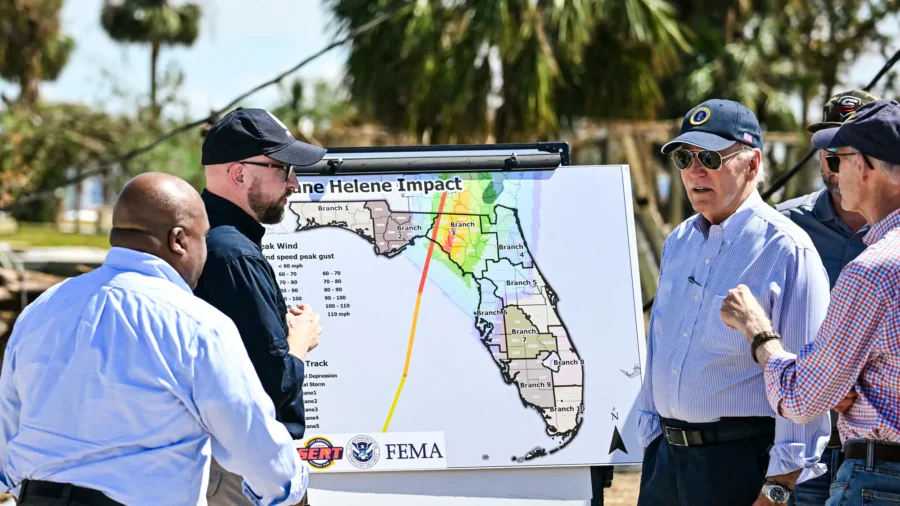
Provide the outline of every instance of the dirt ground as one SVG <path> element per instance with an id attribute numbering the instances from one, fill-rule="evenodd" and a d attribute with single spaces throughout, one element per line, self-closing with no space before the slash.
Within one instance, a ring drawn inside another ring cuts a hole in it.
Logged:
<path id="1" fill-rule="evenodd" d="M 606 489 L 604 496 L 604 506 L 635 506 L 637 502 L 640 480 L 640 473 L 638 469 L 634 471 L 616 471 L 613 480 L 611 488 Z"/>

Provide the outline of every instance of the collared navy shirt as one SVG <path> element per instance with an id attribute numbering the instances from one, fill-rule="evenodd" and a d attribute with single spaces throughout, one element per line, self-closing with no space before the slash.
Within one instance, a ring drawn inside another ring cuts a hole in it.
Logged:
<path id="1" fill-rule="evenodd" d="M 869 228 L 868 224 L 855 234 L 837 215 L 827 189 L 781 203 L 775 208 L 803 229 L 810 237 L 828 273 L 831 289 L 833 289 L 844 266 L 865 250 L 866 246 L 862 240 Z"/>
<path id="2" fill-rule="evenodd" d="M 286 316 L 287 306 L 278 285 L 274 271 L 263 255 L 260 243 L 266 229 L 237 205 L 204 189 L 202 193 L 211 228 L 207 239 L 208 257 L 195 293 L 231 318 L 237 326 L 249 356 L 264 388 L 276 407 L 277 419 L 285 425 L 294 439 L 302 439 L 305 429 L 305 418 L 302 391 L 305 363 L 288 352 Z"/>

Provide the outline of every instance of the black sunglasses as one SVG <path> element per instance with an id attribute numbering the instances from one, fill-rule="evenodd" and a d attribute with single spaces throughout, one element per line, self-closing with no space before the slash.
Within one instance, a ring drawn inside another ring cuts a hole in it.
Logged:
<path id="1" fill-rule="evenodd" d="M 266 167 L 276 168 L 284 170 L 285 174 L 285 181 L 289 181 L 290 175 L 293 171 L 295 166 L 293 165 L 277 164 L 256 162 L 250 161 L 242 161 L 238 163 L 240 163 Z"/>
<path id="2" fill-rule="evenodd" d="M 827 165 L 830 171 L 834 173 L 838 173 L 840 169 L 840 156 L 853 156 L 857 154 L 857 152 L 846 153 L 842 153 L 828 152 L 824 156 Z M 867 166 L 872 170 L 874 170 L 874 167 L 869 160 L 864 154 L 863 158 Z"/>
<path id="3" fill-rule="evenodd" d="M 684 149 L 678 149 L 672 155 L 672 159 L 675 166 L 681 170 L 686 170 L 691 166 L 695 155 L 702 166 L 710 170 L 719 170 L 724 160 L 745 151 L 743 150 L 723 156 L 719 152 L 708 150 L 696 151 L 692 151 Z"/>

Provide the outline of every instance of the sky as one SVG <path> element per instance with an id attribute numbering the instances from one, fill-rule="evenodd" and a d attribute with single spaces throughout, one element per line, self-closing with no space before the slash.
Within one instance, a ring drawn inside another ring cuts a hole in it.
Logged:
<path id="1" fill-rule="evenodd" d="M 201 5 L 203 12 L 200 35 L 194 46 L 163 48 L 159 64 L 160 75 L 173 62 L 183 70 L 185 79 L 181 96 L 189 105 L 190 117 L 204 117 L 213 108 L 222 107 L 240 94 L 286 70 L 334 40 L 333 23 L 321 0 L 192 0 Z M 62 100 L 89 104 L 113 111 L 124 111 L 134 105 L 121 100 L 115 100 L 109 75 L 114 76 L 112 81 L 134 93 L 150 94 L 150 50 L 147 46 L 117 43 L 106 34 L 99 22 L 103 0 L 65 0 L 62 15 L 62 30 L 76 40 L 76 48 L 58 81 L 41 84 L 42 97 L 48 100 Z M 342 76 L 346 50 L 342 47 L 335 49 L 312 62 L 294 75 L 305 79 L 325 79 L 337 82 Z M 279 90 L 274 85 L 242 103 L 246 106 L 272 107 L 279 99 Z M 12 97 L 18 94 L 17 87 L 0 81 L 0 90 Z"/>
<path id="2" fill-rule="evenodd" d="M 193 47 L 165 48 L 161 54 L 159 68 L 161 75 L 171 63 L 181 68 L 185 78 L 180 98 L 187 103 L 190 118 L 205 117 L 211 109 L 220 108 L 242 93 L 289 68 L 334 40 L 333 21 L 322 0 L 193 0 L 204 8 L 199 39 Z M 58 81 L 40 85 L 44 99 L 84 103 L 113 112 L 132 110 L 135 103 L 115 98 L 112 82 L 134 94 L 149 94 L 149 47 L 115 43 L 98 23 L 103 0 L 65 0 L 62 15 L 63 31 L 76 39 L 77 47 Z M 347 52 L 343 46 L 332 50 L 299 71 L 296 76 L 309 80 L 320 79 L 337 82 L 341 79 Z M 864 87 L 885 61 L 880 55 L 869 55 L 857 60 L 848 74 L 847 87 Z M 243 105 L 253 107 L 272 107 L 278 102 L 280 91 L 273 86 L 244 101 Z M 0 91 L 11 97 L 17 96 L 18 88 L 0 80 Z M 886 28 L 897 35 L 895 47 L 888 48 L 891 54 L 900 48 L 900 32 L 895 25 Z M 793 104 L 798 117 L 801 103 L 797 99 Z"/>

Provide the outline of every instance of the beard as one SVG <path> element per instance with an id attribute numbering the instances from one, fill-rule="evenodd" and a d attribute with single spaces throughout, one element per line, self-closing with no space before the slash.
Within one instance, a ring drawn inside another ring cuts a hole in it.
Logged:
<path id="1" fill-rule="evenodd" d="M 828 175 L 822 174 L 822 180 L 827 190 L 833 195 L 840 198 L 841 196 L 839 185 L 834 176 L 832 175 Z"/>
<path id="2" fill-rule="evenodd" d="M 248 193 L 248 205 L 256 215 L 259 222 L 263 224 L 267 224 L 271 225 L 280 223 L 284 217 L 285 211 L 284 207 L 281 202 L 285 198 L 290 197 L 290 190 L 276 200 L 273 201 L 267 200 L 262 191 L 262 187 L 259 178 L 254 178 Z"/>

